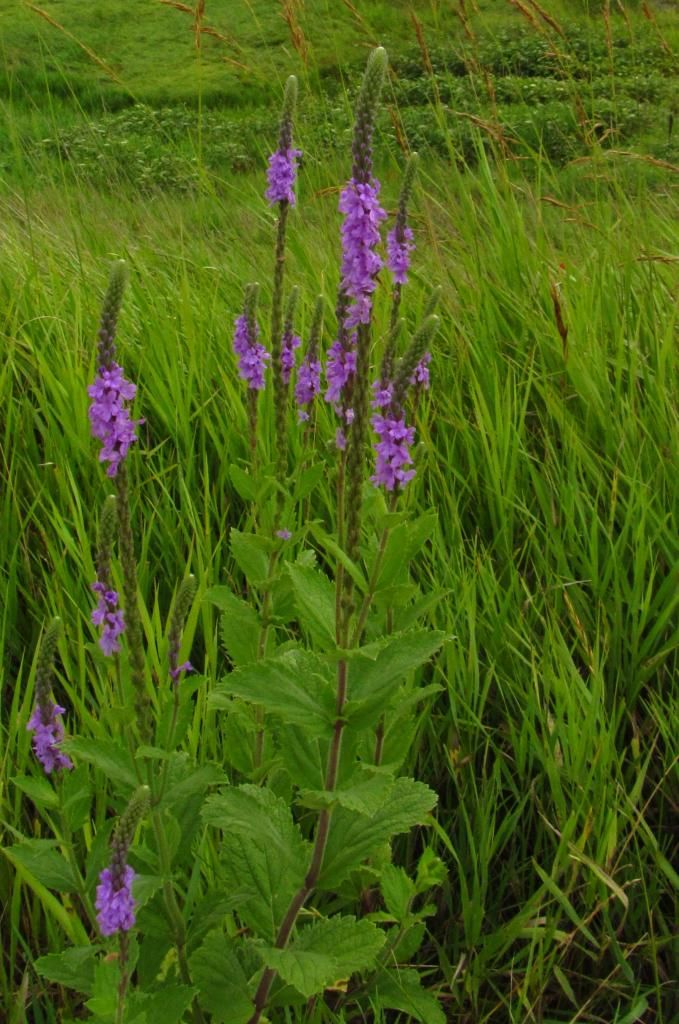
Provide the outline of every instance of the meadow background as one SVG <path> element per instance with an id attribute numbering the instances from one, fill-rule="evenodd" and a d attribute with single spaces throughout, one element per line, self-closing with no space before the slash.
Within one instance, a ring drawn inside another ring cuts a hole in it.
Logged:
<path id="1" fill-rule="evenodd" d="M 432 844 L 449 869 L 418 963 L 452 1022 L 678 1022 L 679 1018 L 679 677 L 677 315 L 679 280 L 679 13 L 674 3 L 536 0 L 210 0 L 198 6 L 151 0 L 47 0 L 34 4 L 0 0 L 0 345 L 0 846 L 43 833 L 29 796 L 38 775 L 25 725 L 31 711 L 35 644 L 47 616 L 64 619 L 58 685 L 86 737 L 105 738 L 115 711 L 102 715 L 102 666 L 90 617 L 96 510 L 104 493 L 86 417 L 99 305 L 111 259 L 124 257 L 132 271 L 119 331 L 127 375 L 138 382 L 143 444 L 135 462 L 139 564 L 149 658 L 162 675 L 163 626 L 176 579 L 189 563 L 204 591 L 233 577 L 227 530 L 243 524 L 247 508 L 233 471 L 246 457 L 244 404 L 231 351 L 232 326 L 246 281 L 259 279 L 268 295 L 274 220 L 261 195 L 284 82 L 291 72 L 301 79 L 297 137 L 305 154 L 290 235 L 289 277 L 302 287 L 307 324 L 315 294 L 335 295 L 338 263 L 337 193 L 348 174 L 352 102 L 369 47 L 382 43 L 390 54 L 391 72 L 375 145 L 386 206 L 394 210 L 405 153 L 422 154 L 414 209 L 417 252 L 405 313 L 414 326 L 434 284 L 443 289 L 430 395 L 418 410 L 418 473 L 403 499 L 412 510 L 436 509 L 437 523 L 416 572 L 423 594 L 432 594 L 431 623 L 455 636 L 423 680 L 443 687 L 418 718 L 413 772 L 440 794 Z M 11 1022 L 51 1023 L 79 1016 L 72 994 L 36 976 L 34 960 L 69 943 L 68 924 L 49 885 L 4 855 L 0 859 L 0 1003 Z M 214 679 L 224 667 L 215 606 L 203 600 L 189 622 L 192 662 Z M 210 712 L 201 696 L 185 744 L 209 760 L 228 762 L 239 737 Z M 310 498 L 311 517 L 332 516 L 332 491 L 322 482 Z M 107 816 L 107 780 L 100 775 L 90 838 Z M 398 852 L 407 865 L 421 849 L 416 834 Z M 324 413 L 319 428 L 330 443 L 335 426 Z"/>

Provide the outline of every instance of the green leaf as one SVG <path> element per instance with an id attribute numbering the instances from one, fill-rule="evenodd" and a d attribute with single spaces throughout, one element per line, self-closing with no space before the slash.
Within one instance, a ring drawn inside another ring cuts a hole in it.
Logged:
<path id="1" fill-rule="evenodd" d="M 239 915 L 256 933 L 270 940 L 274 939 L 281 920 L 292 897 L 302 883 L 308 866 L 309 855 L 308 846 L 293 819 L 288 804 L 269 790 L 247 785 L 227 790 L 208 799 L 202 813 L 206 823 L 222 828 L 225 834 L 222 843 L 222 866 L 229 892 L 244 899 L 239 908 Z"/>
<path id="2" fill-rule="evenodd" d="M 432 534 L 437 524 L 437 513 L 429 510 L 417 518 L 399 524 L 392 529 L 388 539 L 377 585 L 377 591 L 407 580 L 409 566 L 413 558 Z"/>
<path id="3" fill-rule="evenodd" d="M 63 741 L 63 747 L 68 753 L 76 758 L 92 764 L 99 769 L 110 779 L 115 782 L 132 787 L 136 787 L 137 781 L 129 751 L 122 743 L 102 737 L 95 739 L 89 739 L 78 737 L 73 737 Z"/>
<path id="4" fill-rule="evenodd" d="M 89 778 L 89 770 L 84 764 L 64 774 L 62 779 L 64 812 L 68 825 L 72 832 L 78 832 L 90 820 L 90 809 L 92 793 Z"/>
<path id="5" fill-rule="evenodd" d="M 230 549 L 236 563 L 249 583 L 256 586 L 266 581 L 269 575 L 270 554 L 274 547 L 270 539 L 255 535 L 242 532 L 232 527 L 230 534 Z"/>
<path id="6" fill-rule="evenodd" d="M 45 778 L 22 775 L 13 776 L 11 781 L 34 802 L 37 806 L 53 808 L 58 807 L 58 797 L 53 787 Z"/>
<path id="7" fill-rule="evenodd" d="M 332 956 L 310 951 L 297 951 L 293 948 L 279 949 L 269 947 L 257 949 L 265 964 L 275 969 L 283 981 L 291 985 L 307 998 L 322 992 L 338 973 L 337 964 Z"/>
<path id="8" fill-rule="evenodd" d="M 179 1024 L 185 1012 L 189 1008 L 196 993 L 196 989 L 183 985 L 165 985 L 160 991 L 154 992 L 132 991 L 128 996 L 126 1002 L 126 1018 L 132 1020 L 134 1015 L 143 1013 L 149 1022 L 162 1022 L 162 1024 Z"/>
<path id="9" fill-rule="evenodd" d="M 97 949 L 93 946 L 70 947 L 59 953 L 48 954 L 35 961 L 34 965 L 38 975 L 48 980 L 87 995 L 91 995 L 94 990 L 94 975 Z"/>
<path id="10" fill-rule="evenodd" d="M 380 879 L 380 885 L 385 904 L 391 915 L 399 922 L 403 921 L 409 912 L 410 903 L 416 892 L 415 885 L 403 868 L 389 864 L 383 867 Z"/>
<path id="11" fill-rule="evenodd" d="M 364 815 L 374 815 L 384 803 L 394 780 L 387 774 L 382 772 L 368 776 L 366 772 L 361 772 L 345 787 L 339 787 L 331 792 L 324 790 L 301 790 L 299 802 L 304 806 L 319 808 L 336 804 Z"/>
<path id="12" fill-rule="evenodd" d="M 220 621 L 222 639 L 227 652 L 233 663 L 239 667 L 249 664 L 257 660 L 261 625 L 260 619 L 255 609 L 242 599 L 230 594 L 229 599 L 222 602 L 223 614 Z"/>
<path id="13" fill-rule="evenodd" d="M 337 561 L 342 565 L 344 569 L 354 582 L 361 593 L 365 593 L 367 586 L 366 580 L 361 570 L 348 556 L 332 537 L 317 523 L 311 523 L 310 528 L 311 534 L 321 547 Z"/>
<path id="14" fill-rule="evenodd" d="M 439 1002 L 433 994 L 422 987 L 419 976 L 415 970 L 406 970 L 382 972 L 375 983 L 376 994 L 380 1006 L 385 1009 L 393 1009 L 407 1014 L 423 1024 L 446 1024 L 446 1018 Z"/>
<path id="15" fill-rule="evenodd" d="M 352 916 L 337 915 L 330 918 L 317 920 L 301 929 L 295 937 L 291 947 L 297 951 L 308 950 L 326 954 L 335 960 L 337 973 L 329 980 L 333 982 L 342 979 L 348 978 L 351 974 L 373 968 L 378 954 L 385 942 L 386 937 L 383 931 L 367 920 L 358 920 Z"/>
<path id="16" fill-rule="evenodd" d="M 318 463 L 306 469 L 301 473 L 297 477 L 295 485 L 294 498 L 295 502 L 301 501 L 311 493 L 327 473 L 327 467 L 322 463 Z"/>
<path id="17" fill-rule="evenodd" d="M 232 464 L 229 468 L 229 477 L 239 497 L 249 502 L 257 499 L 258 487 L 257 481 L 236 464 Z"/>
<path id="18" fill-rule="evenodd" d="M 96 1015 L 112 1019 L 118 1003 L 119 967 L 117 962 L 106 958 L 101 958 L 96 962 L 92 997 L 84 1004 Z"/>
<path id="19" fill-rule="evenodd" d="M 393 637 L 375 659 L 359 658 L 352 659 L 349 666 L 349 685 L 348 690 L 351 707 L 346 715 L 354 725 L 365 725 L 381 713 L 385 704 L 408 674 L 428 661 L 439 650 L 448 635 L 440 631 L 420 629 Z"/>
<path id="20" fill-rule="evenodd" d="M 319 886 L 324 889 L 335 889 L 350 873 L 394 835 L 408 831 L 415 825 L 423 822 L 436 803 L 436 793 L 425 785 L 408 778 L 400 778 L 395 781 L 388 793 L 386 801 L 374 815 L 368 817 L 339 806 L 334 812 Z"/>
<path id="21" fill-rule="evenodd" d="M 212 707 L 229 707 L 229 695 L 234 694 L 279 716 L 287 723 L 299 725 L 316 734 L 330 733 L 334 719 L 334 693 L 332 685 L 318 672 L 324 669 L 317 658 L 310 653 L 293 649 L 280 656 L 264 660 L 246 668 L 239 669 L 223 678 L 209 699 Z"/>
<path id="22" fill-rule="evenodd" d="M 9 847 L 6 851 L 12 860 L 17 861 L 36 879 L 46 887 L 61 892 L 70 892 L 76 888 L 72 870 L 69 864 L 56 848 L 57 844 L 54 840 L 29 839 Z"/>
<path id="23" fill-rule="evenodd" d="M 293 564 L 288 564 L 287 569 L 294 590 L 297 609 L 301 624 L 305 628 L 323 644 L 331 647 L 335 647 L 335 588 L 327 576 L 319 570 L 308 568 Z"/>
<path id="24" fill-rule="evenodd" d="M 246 1024 L 254 1012 L 254 1005 L 249 995 L 246 975 L 237 957 L 233 941 L 217 929 L 209 934 L 201 945 L 189 958 L 189 963 L 192 979 L 199 989 L 199 1001 L 203 1009 L 212 1014 L 215 1024 Z"/>

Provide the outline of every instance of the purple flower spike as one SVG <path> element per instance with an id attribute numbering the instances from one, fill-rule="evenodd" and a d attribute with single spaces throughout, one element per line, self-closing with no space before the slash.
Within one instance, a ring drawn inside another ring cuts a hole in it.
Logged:
<path id="1" fill-rule="evenodd" d="M 109 656 L 120 651 L 121 647 L 119 637 L 125 630 L 125 622 L 123 610 L 118 609 L 118 592 L 107 588 L 105 584 L 98 580 L 91 584 L 91 589 L 100 596 L 96 607 L 91 614 L 92 625 L 103 627 L 99 643 L 104 655 Z"/>
<path id="2" fill-rule="evenodd" d="M 299 368 L 295 389 L 295 402 L 301 407 L 310 405 L 315 397 L 320 391 L 321 364 L 319 360 L 305 358 Z M 299 415 L 299 421 L 307 420 L 309 416 L 308 410 L 300 408 Z"/>
<path id="3" fill-rule="evenodd" d="M 27 729 L 34 732 L 33 743 L 34 752 L 47 774 L 64 769 L 73 769 L 73 764 L 69 757 L 58 748 L 64 737 L 64 729 L 60 716 L 64 714 L 65 709 L 49 700 L 42 708 L 37 705 L 27 725 Z"/>
<path id="4" fill-rule="evenodd" d="M 376 379 L 372 384 L 374 396 L 371 405 L 373 409 L 381 409 L 389 407 L 393 400 L 393 386 L 390 382 L 385 383 Z"/>
<path id="5" fill-rule="evenodd" d="M 406 226 L 398 230 L 401 226 L 397 224 L 387 235 L 387 266 L 394 278 L 395 282 L 402 285 L 407 283 L 407 274 L 410 264 L 410 254 L 415 249 L 412 229 Z"/>
<path id="6" fill-rule="evenodd" d="M 340 195 L 339 209 L 345 216 L 341 231 L 342 237 L 343 256 L 341 270 L 343 291 L 354 301 L 347 311 L 345 322 L 347 328 L 369 323 L 372 307 L 372 295 L 376 286 L 375 277 L 383 265 L 382 259 L 375 250 L 380 240 L 379 224 L 387 217 L 379 202 L 379 182 L 361 183 L 351 179 Z"/>
<path id="7" fill-rule="evenodd" d="M 291 332 L 287 331 L 283 334 L 281 349 L 281 376 L 286 386 L 289 382 L 292 370 L 295 364 L 295 352 L 301 345 L 301 338 Z"/>
<path id="8" fill-rule="evenodd" d="M 131 888 L 135 877 L 135 872 L 131 866 L 126 865 L 121 876 L 117 880 L 111 867 L 104 869 L 99 876 L 99 884 L 96 891 L 96 902 L 97 918 L 102 935 L 109 936 L 119 931 L 124 932 L 128 931 L 135 925 L 135 906 Z"/>
<path id="9" fill-rule="evenodd" d="M 239 357 L 239 375 L 247 384 L 249 388 L 261 391 L 264 387 L 264 375 L 267 362 L 270 358 L 270 354 L 257 340 L 259 329 L 256 323 L 253 337 L 246 314 L 241 314 L 235 321 L 235 329 L 233 341 L 234 350 Z"/>
<path id="10" fill-rule="evenodd" d="M 380 440 L 375 444 L 376 458 L 376 471 L 371 480 L 378 486 L 383 486 L 390 491 L 405 484 L 414 477 L 416 471 L 405 468 L 413 463 L 409 448 L 413 443 L 415 431 L 414 427 L 407 427 L 403 416 L 397 420 L 394 416 L 375 415 L 372 420 L 373 427 Z"/>
<path id="11" fill-rule="evenodd" d="M 267 176 L 268 187 L 265 196 L 271 205 L 277 202 L 287 202 L 291 206 L 295 206 L 296 198 L 293 190 L 296 181 L 297 161 L 301 154 L 301 150 L 289 148 L 283 151 L 278 150 L 269 157 Z"/>
<path id="12" fill-rule="evenodd" d="M 174 683 L 177 683 L 182 673 L 195 671 L 189 660 L 174 668 L 170 669 L 169 673 Z"/>
<path id="13" fill-rule="evenodd" d="M 98 459 L 102 462 L 110 462 L 107 472 L 108 477 L 115 477 L 121 462 L 125 457 L 132 443 L 137 440 L 135 429 L 143 420 L 132 420 L 125 403 L 133 399 L 136 393 L 136 386 L 124 377 L 122 368 L 113 362 L 107 367 L 100 367 L 94 383 L 88 387 L 88 393 L 92 401 L 89 408 L 92 435 L 104 443 Z"/>
<path id="14" fill-rule="evenodd" d="M 357 357 L 354 345 L 354 340 L 352 337 L 352 347 L 347 349 L 338 340 L 333 343 L 328 353 L 328 361 L 326 373 L 328 384 L 325 399 L 328 403 L 337 404 L 340 400 L 342 391 L 356 370 L 356 363 Z"/>
<path id="15" fill-rule="evenodd" d="M 430 352 L 426 351 L 418 363 L 410 379 L 409 383 L 414 386 L 421 386 L 425 389 L 429 389 L 430 379 L 430 372 L 428 367 L 432 357 Z"/>

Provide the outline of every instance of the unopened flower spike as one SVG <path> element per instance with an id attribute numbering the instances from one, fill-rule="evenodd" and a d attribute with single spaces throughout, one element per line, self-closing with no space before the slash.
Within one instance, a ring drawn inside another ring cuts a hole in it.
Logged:
<path id="1" fill-rule="evenodd" d="M 411 253 L 414 249 L 414 234 L 407 221 L 408 204 L 411 197 L 417 166 L 418 159 L 417 154 L 412 154 L 406 165 L 399 197 L 397 213 L 394 226 L 387 234 L 387 267 L 391 272 L 395 283 L 393 301 L 392 322 L 397 318 L 400 302 L 401 286 L 407 282 L 407 275 L 410 264 Z"/>
<path id="2" fill-rule="evenodd" d="M 417 379 L 417 375 L 424 363 L 425 370 L 427 361 L 428 351 L 431 341 L 439 326 L 440 321 L 438 316 L 430 313 L 425 319 L 415 334 L 409 347 L 397 366 L 394 381 L 394 401 L 399 408 L 403 406 L 408 389 Z"/>
<path id="3" fill-rule="evenodd" d="M 104 654 L 109 656 L 120 651 L 120 637 L 125 629 L 124 613 L 119 608 L 119 595 L 113 587 L 111 577 L 111 559 L 112 551 L 118 529 L 117 500 L 114 495 L 109 495 L 103 505 L 99 528 L 98 544 L 96 557 L 97 577 L 90 587 L 98 596 L 98 604 L 91 614 L 92 625 L 102 627 L 99 644 Z"/>
<path id="4" fill-rule="evenodd" d="M 141 786 L 135 793 L 118 823 L 111 841 L 111 864 L 101 872 L 96 892 L 96 902 L 97 918 L 102 935 L 110 936 L 118 932 L 128 932 L 134 925 L 136 920 L 134 899 L 132 893 L 132 887 L 135 877 L 134 869 L 126 862 L 138 823 L 147 811 L 150 800 L 150 791 L 148 786 Z"/>
<path id="5" fill-rule="evenodd" d="M 301 150 L 294 148 L 292 144 L 293 124 L 298 92 L 298 84 L 295 76 L 290 76 L 286 83 L 277 150 L 269 157 L 267 177 L 268 187 L 266 193 L 266 197 L 270 204 L 283 203 L 294 206 L 296 200 L 294 190 L 298 159 L 301 155 Z"/>
<path id="6" fill-rule="evenodd" d="M 293 332 L 294 316 L 299 294 L 299 288 L 295 286 L 291 291 L 287 302 L 283 326 L 281 349 L 281 374 L 283 382 L 287 388 L 295 363 L 295 352 L 301 345 L 301 338 Z"/>
<path id="7" fill-rule="evenodd" d="M 48 625 L 43 636 L 38 655 L 36 670 L 35 695 L 36 703 L 33 713 L 27 725 L 28 730 L 33 732 L 33 751 L 47 774 L 64 769 L 72 769 L 73 765 L 69 757 L 60 749 L 65 734 L 61 717 L 65 711 L 64 707 L 56 704 L 51 697 L 51 688 L 54 669 L 54 662 L 61 625 L 61 619 L 55 618 Z"/>
<path id="8" fill-rule="evenodd" d="M 169 642 L 169 673 L 174 685 L 178 683 L 183 672 L 193 671 L 193 667 L 189 660 L 179 665 L 179 656 L 183 633 L 188 615 L 196 595 L 197 587 L 195 576 L 190 575 L 180 584 L 170 621 L 168 634 Z"/>
<path id="9" fill-rule="evenodd" d="M 320 392 L 321 365 L 319 357 L 320 338 L 322 329 L 324 308 L 323 296 L 318 295 L 314 310 L 307 348 L 298 371 L 295 389 L 295 400 L 299 410 L 297 419 L 301 422 L 309 420 L 310 409 L 314 399 Z"/>
<path id="10" fill-rule="evenodd" d="M 256 312 L 258 293 L 259 288 L 258 284 L 249 284 L 246 289 L 243 313 L 236 318 L 233 342 L 234 350 L 239 358 L 239 376 L 247 384 L 248 388 L 258 391 L 264 389 L 264 375 L 270 355 L 263 345 L 258 342 L 259 328 L 256 319 Z"/>

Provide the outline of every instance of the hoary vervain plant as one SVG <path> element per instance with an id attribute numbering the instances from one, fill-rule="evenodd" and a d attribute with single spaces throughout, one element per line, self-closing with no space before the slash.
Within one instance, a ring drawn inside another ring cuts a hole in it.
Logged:
<path id="1" fill-rule="evenodd" d="M 97 543 L 94 624 L 100 628 L 98 664 L 112 668 L 111 702 L 119 705 L 106 741 L 65 740 L 49 690 L 55 654 L 55 627 L 46 633 L 36 695 L 35 723 L 49 730 L 45 771 L 104 769 L 111 784 L 105 795 L 113 816 L 89 851 L 83 902 L 95 895 L 99 936 L 89 933 L 89 944 L 38 963 L 41 973 L 85 993 L 92 1018 L 101 1024 L 148 1023 L 171 1011 L 174 1019 L 249 1024 L 287 1019 L 314 999 L 341 1011 L 378 1006 L 403 1010 L 420 1020 L 442 1024 L 443 1012 L 410 964 L 420 945 L 432 906 L 422 899 L 442 879 L 440 863 L 426 847 L 413 877 L 392 861 L 391 839 L 426 821 L 437 799 L 430 788 L 399 774 L 413 737 L 410 710 L 437 687 L 417 687 L 419 671 L 438 651 L 445 636 L 416 625 L 421 596 L 409 577 L 408 564 L 434 527 L 431 513 L 410 524 L 397 505 L 415 472 L 412 393 L 428 384 L 428 353 L 438 322 L 430 308 L 399 356 L 401 294 L 415 243 L 406 212 L 413 191 L 415 160 L 409 161 L 385 260 L 381 227 L 386 218 L 373 169 L 373 131 L 388 58 L 381 48 L 371 54 L 357 105 L 351 176 L 340 197 L 342 251 L 335 340 L 327 353 L 325 398 L 340 418 L 335 442 L 311 455 L 323 355 L 324 303 L 317 298 L 304 341 L 294 332 L 301 290 L 286 286 L 284 267 L 288 211 L 295 203 L 298 151 L 293 144 L 296 81 L 287 84 L 278 146 L 269 163 L 267 198 L 276 211 L 270 350 L 259 340 L 258 307 L 268 296 L 257 284 L 247 286 L 243 311 L 235 320 L 235 370 L 247 388 L 249 473 L 235 465 L 231 478 L 247 508 L 246 528 L 229 531 L 237 587 L 216 585 L 205 595 L 220 611 L 227 672 L 216 682 L 194 671 L 183 642 L 201 584 L 183 570 L 167 626 L 167 672 L 159 679 L 149 672 L 137 583 L 131 492 L 136 470 L 127 464 L 142 421 L 130 415 L 136 390 L 116 360 L 115 337 L 126 273 L 116 264 L 104 304 L 90 419 L 116 492 L 103 502 Z M 226 765 L 195 765 L 183 742 L 197 690 L 207 690 L 223 736 Z M 309 495 L 323 475 L 337 480 L 335 523 L 308 521 Z M 305 466 L 289 476 L 289 432 L 304 434 Z M 196 861 L 193 852 L 199 829 L 207 833 L 212 861 Z M 268 400 L 267 371 L 273 374 L 273 417 L 258 417 L 258 404 Z M 391 309 L 381 301 L 381 285 L 391 281 Z M 112 940 L 120 947 L 116 964 L 103 954 Z M 259 443 L 268 422 L 273 424 L 273 443 Z M 113 581 L 122 579 L 122 603 Z M 262 455 L 274 451 L 270 468 Z"/>

